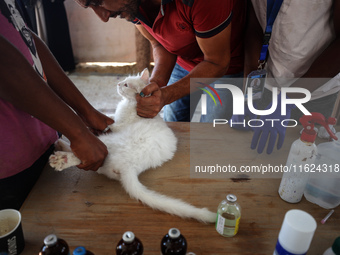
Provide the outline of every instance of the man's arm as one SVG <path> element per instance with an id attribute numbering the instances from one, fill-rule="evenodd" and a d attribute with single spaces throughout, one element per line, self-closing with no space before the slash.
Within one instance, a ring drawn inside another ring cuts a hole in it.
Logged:
<path id="1" fill-rule="evenodd" d="M 187 95 L 196 90 L 199 85 L 191 88 L 190 85 L 190 78 L 218 78 L 223 76 L 229 67 L 230 61 L 230 45 L 231 27 L 230 25 L 218 34 L 210 38 L 197 38 L 197 41 L 204 55 L 204 60 L 200 63 L 186 76 L 177 82 L 169 86 L 163 87 L 159 90 L 154 86 L 147 86 L 143 91 L 144 94 L 152 94 L 152 97 L 142 98 L 136 98 L 140 106 L 138 114 L 143 117 L 155 117 L 165 104 L 169 104 Z"/>
<path id="2" fill-rule="evenodd" d="M 191 87 L 190 84 L 190 78 L 219 78 L 223 76 L 228 69 L 230 62 L 230 41 L 231 27 L 230 25 L 218 34 L 210 38 L 198 38 L 197 36 L 197 41 L 204 55 L 204 60 L 197 65 L 188 75 L 179 81 L 163 89 L 164 91 L 165 104 L 169 104 L 178 99 L 191 93 L 196 91 L 200 84 L 195 85 Z"/>
<path id="3" fill-rule="evenodd" d="M 23 55 L 8 41 L 4 37 L 0 36 L 0 55 L 2 56 L 0 60 L 0 74 L 2 80 L 0 84 L 0 97 L 5 100 L 11 103 L 16 107 L 35 117 L 56 130 L 60 131 L 71 141 L 71 145 L 74 153 L 83 162 L 79 167 L 87 170 L 97 170 L 102 164 L 108 152 L 106 146 L 95 137 L 87 128 L 83 122 L 52 90 L 35 71 Z"/>
<path id="4" fill-rule="evenodd" d="M 152 47 L 153 52 L 153 56 L 155 63 L 155 67 L 154 67 L 150 81 L 156 83 L 159 87 L 163 87 L 166 86 L 171 75 L 173 69 L 175 65 L 177 58 L 177 56 L 172 54 L 165 49 L 145 28 L 141 25 L 136 25 L 137 28 L 146 39 L 148 39 Z"/>
<path id="5" fill-rule="evenodd" d="M 164 105 L 161 100 L 162 96 L 160 88 L 162 87 L 166 87 L 176 62 L 177 57 L 166 50 L 142 25 L 136 25 L 138 29 L 145 38 L 149 40 L 153 50 L 153 54 L 155 65 L 150 78 L 150 84 L 145 88 L 141 91 L 146 95 L 152 95 L 146 98 L 143 98 L 139 96 L 136 97 L 137 103 L 137 114 L 142 117 L 153 117 L 157 115 Z"/>

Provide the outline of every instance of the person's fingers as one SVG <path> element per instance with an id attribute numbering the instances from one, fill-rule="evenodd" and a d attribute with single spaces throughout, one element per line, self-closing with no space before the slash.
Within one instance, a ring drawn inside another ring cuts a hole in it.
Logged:
<path id="1" fill-rule="evenodd" d="M 271 133 L 267 130 L 263 130 L 261 136 L 260 140 L 259 140 L 257 152 L 260 154 L 263 152 L 270 134 Z"/>
<path id="2" fill-rule="evenodd" d="M 137 97 L 137 107 L 136 105 L 137 114 L 141 117 L 148 118 L 152 118 L 156 116 L 160 111 L 162 108 L 161 100 L 162 94 L 160 90 L 158 89 L 157 91 L 153 92 L 151 96 L 142 98 L 138 96 Z"/>
<path id="3" fill-rule="evenodd" d="M 271 154 L 272 153 L 276 143 L 277 138 L 277 134 L 278 135 L 276 131 L 272 130 L 272 132 L 270 132 L 269 143 L 268 141 L 267 152 L 266 150 L 267 154 Z"/>
<path id="4" fill-rule="evenodd" d="M 258 142 L 260 138 L 262 132 L 261 129 L 257 128 L 258 129 L 255 129 L 252 139 L 251 144 L 251 149 L 256 149 Z"/>
<path id="5" fill-rule="evenodd" d="M 277 149 L 279 149 L 283 146 L 285 135 L 285 129 L 284 132 L 280 132 L 279 135 L 279 137 L 277 145 Z"/>
<path id="6" fill-rule="evenodd" d="M 158 90 L 159 90 L 159 86 L 155 83 L 150 83 L 150 84 L 143 88 L 139 95 L 142 97 L 144 97 L 150 95 L 154 92 Z"/>

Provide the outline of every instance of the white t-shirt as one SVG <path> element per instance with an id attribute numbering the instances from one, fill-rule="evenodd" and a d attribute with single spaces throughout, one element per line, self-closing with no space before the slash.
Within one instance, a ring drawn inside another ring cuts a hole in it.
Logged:
<path id="1" fill-rule="evenodd" d="M 266 65 L 266 69 L 268 73 L 268 80 L 265 85 L 269 90 L 273 87 L 288 87 L 298 78 L 305 74 L 313 62 L 334 39 L 335 35 L 332 14 L 332 10 L 333 0 L 284 0 L 274 23 L 271 37 L 269 45 L 269 57 Z M 340 73 L 312 93 L 312 100 L 332 94 L 340 90 Z M 260 24 L 264 32 L 266 25 L 267 0 L 252 0 L 253 7 Z"/>

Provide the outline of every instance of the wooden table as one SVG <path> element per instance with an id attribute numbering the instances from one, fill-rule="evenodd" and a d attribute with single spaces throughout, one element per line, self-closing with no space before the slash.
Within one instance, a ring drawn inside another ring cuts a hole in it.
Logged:
<path id="1" fill-rule="evenodd" d="M 168 123 L 179 139 L 178 150 L 173 160 L 166 163 L 163 167 L 145 172 L 140 177 L 141 182 L 152 190 L 179 198 L 199 207 L 206 207 L 213 211 L 229 192 L 235 194 L 242 208 L 242 213 L 238 235 L 231 238 L 222 237 L 217 233 L 213 224 L 204 224 L 193 220 L 183 219 L 153 210 L 130 198 L 122 188 L 120 184 L 94 172 L 86 172 L 75 168 L 62 172 L 55 172 L 50 167 L 46 167 L 41 177 L 21 209 L 26 246 L 23 254 L 38 254 L 40 248 L 46 235 L 53 233 L 66 240 L 72 250 L 82 244 L 97 255 L 115 254 L 115 247 L 124 232 L 130 230 L 143 241 L 145 255 L 160 255 L 160 241 L 170 228 L 177 227 L 186 238 L 188 243 L 188 251 L 194 252 L 198 255 L 216 254 L 273 254 L 279 232 L 285 213 L 291 209 L 301 209 L 311 214 L 317 220 L 317 228 L 308 254 L 322 254 L 340 234 L 340 214 L 337 209 L 324 226 L 319 222 L 329 211 L 302 199 L 298 204 L 287 203 L 280 199 L 278 192 L 280 178 L 270 178 L 266 175 L 260 178 L 241 175 L 237 178 L 209 177 L 190 175 L 190 145 L 197 156 L 208 151 L 216 156 L 215 161 L 221 157 L 230 164 L 235 166 L 265 163 L 278 164 L 285 163 L 292 142 L 298 138 L 300 127 L 288 128 L 285 143 L 281 150 L 276 150 L 270 155 L 257 153 L 249 148 L 252 133 L 234 130 L 225 125 L 213 128 L 211 124 L 193 123 Z M 216 145 L 221 139 L 228 145 L 220 149 Z"/>

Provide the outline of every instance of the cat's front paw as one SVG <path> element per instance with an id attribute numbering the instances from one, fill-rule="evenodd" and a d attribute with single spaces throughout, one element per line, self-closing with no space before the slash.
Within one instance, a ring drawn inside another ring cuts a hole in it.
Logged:
<path id="1" fill-rule="evenodd" d="M 49 158 L 49 163 L 51 167 L 58 171 L 61 171 L 69 167 L 77 165 L 81 163 L 79 159 L 75 157 L 73 153 L 60 151 L 56 151 L 55 154 L 51 155 Z"/>

